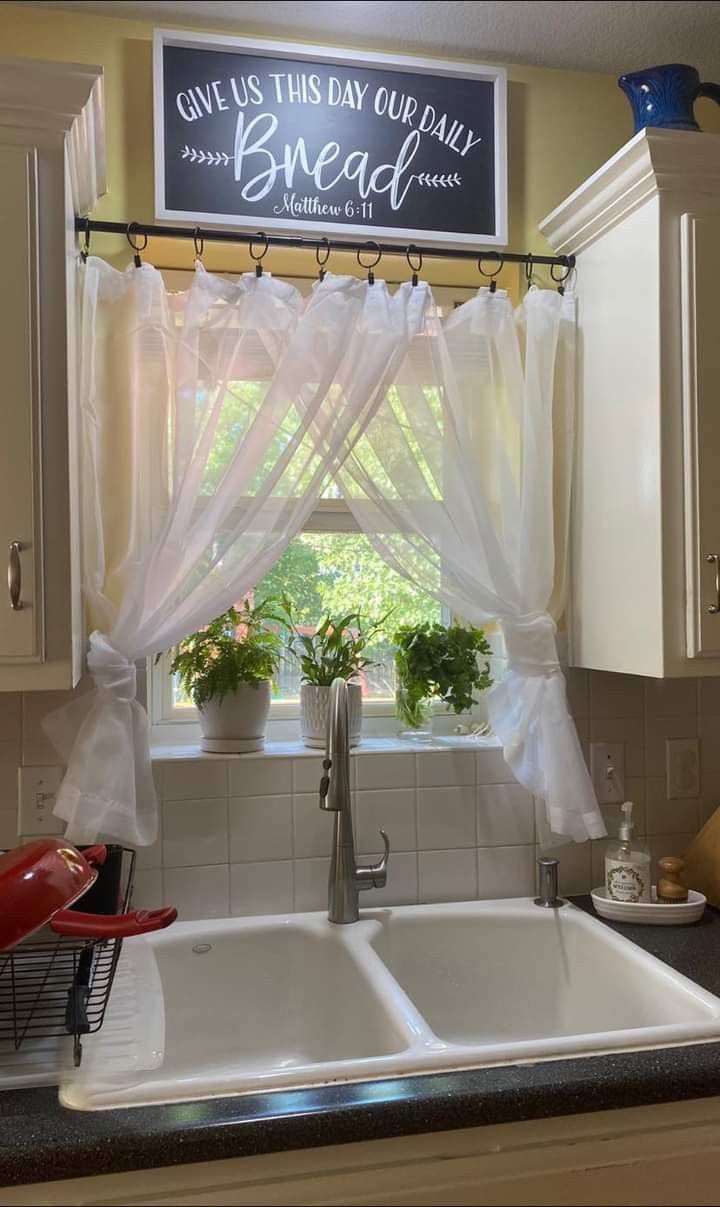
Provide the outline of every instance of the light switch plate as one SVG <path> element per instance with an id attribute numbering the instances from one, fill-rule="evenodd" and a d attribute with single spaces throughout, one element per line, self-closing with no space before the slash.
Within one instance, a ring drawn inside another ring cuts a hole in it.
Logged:
<path id="1" fill-rule="evenodd" d="M 597 798 L 599 804 L 620 803 L 625 800 L 624 779 L 624 743 L 606 743 L 594 742 L 590 744 L 591 762 L 591 775 Z"/>
<path id="2" fill-rule="evenodd" d="M 18 833 L 25 836 L 62 834 L 66 824 L 52 813 L 58 790 L 64 774 L 64 768 L 60 766 L 33 766 L 18 768 L 18 796 L 19 800 L 18 821 Z"/>
<path id="3" fill-rule="evenodd" d="M 697 798 L 700 792 L 699 743 L 697 737 L 687 738 L 666 739 L 666 792 L 668 799 Z"/>

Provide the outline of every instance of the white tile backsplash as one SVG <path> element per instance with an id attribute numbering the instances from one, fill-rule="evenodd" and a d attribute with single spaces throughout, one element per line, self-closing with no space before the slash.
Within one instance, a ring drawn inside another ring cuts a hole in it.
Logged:
<path id="1" fill-rule="evenodd" d="M 300 912 L 327 909 L 328 895 L 328 882 L 330 858 L 296 859 L 294 867 L 294 910 Z"/>
<path id="2" fill-rule="evenodd" d="M 446 848 L 467 848 L 476 846 L 475 787 L 435 787 L 418 789 L 418 846 L 420 850 L 440 850 Z"/>
<path id="3" fill-rule="evenodd" d="M 292 760 L 292 790 L 294 794 L 318 792 L 320 781 L 323 773 L 321 757 L 307 757 Z"/>
<path id="4" fill-rule="evenodd" d="M 293 797 L 293 819 L 294 855 L 296 859 L 319 857 L 325 855 L 330 851 L 333 828 L 333 813 L 319 809 L 318 794 L 300 794 Z"/>
<path id="5" fill-rule="evenodd" d="M 559 862 L 559 892 L 563 897 L 587 892 L 591 882 L 591 843 L 576 843 L 570 842 L 554 848 L 543 849 L 536 847 L 535 857 L 548 856 L 557 858 Z M 533 887 L 533 892 L 537 891 L 536 883 Z M 602 878 L 597 884 L 602 882 Z"/>
<path id="6" fill-rule="evenodd" d="M 230 865 L 230 911 L 232 916 L 257 915 L 293 912 L 293 863 L 290 859 L 285 861 L 253 862 Z"/>
<path id="7" fill-rule="evenodd" d="M 477 783 L 482 784 L 505 783 L 511 783 L 516 780 L 512 772 L 505 762 L 502 752 L 498 747 L 486 747 L 476 753 L 476 767 Z"/>
<path id="8" fill-rule="evenodd" d="M 194 760 L 174 760 L 166 762 L 163 778 L 163 794 L 165 800 L 200 799 L 228 797 L 228 761 L 217 756 L 211 759 L 206 758 Z"/>
<path id="9" fill-rule="evenodd" d="M 287 742 L 272 753 L 237 757 L 199 756 L 191 747 L 167 749 L 152 768 L 162 808 L 162 833 L 154 845 L 137 852 L 136 905 L 178 904 L 184 918 L 325 908 L 333 816 L 317 807 L 322 755 Z M 496 744 L 417 748 L 385 739 L 370 739 L 350 757 L 358 853 L 364 863 L 379 856 L 381 826 L 388 832 L 392 847 L 387 887 L 363 895 L 362 906 L 535 893 L 536 806 L 514 778 Z M 626 796 L 635 801 L 638 832 L 648 836 L 655 855 L 681 853 L 698 827 L 720 806 L 720 679 L 644 680 L 573 669 L 568 673 L 568 699 L 586 755 L 589 739 L 624 743 Z M 17 766 L 58 762 L 40 727 L 41 718 L 69 698 L 68 693 L 0 694 L 0 846 L 17 842 Z M 701 788 L 698 800 L 668 800 L 665 795 L 666 739 L 697 734 L 700 738 Z M 604 878 L 604 843 L 568 844 L 551 851 L 560 861 L 560 887 L 565 894 L 586 891 Z M 617 806 L 605 806 L 602 813 L 610 830 L 617 832 Z"/>
<path id="10" fill-rule="evenodd" d="M 456 786 L 465 786 L 474 785 L 476 777 L 474 752 L 465 750 L 454 751 L 434 751 L 418 754 L 417 758 L 418 786 L 423 787 Z"/>
<path id="11" fill-rule="evenodd" d="M 414 789 L 399 788 L 391 791 L 357 791 L 355 802 L 356 846 L 361 854 L 378 851 L 383 847 L 378 831 L 383 828 L 388 836 L 392 851 L 413 851 L 417 849 L 416 800 Z"/>
<path id="12" fill-rule="evenodd" d="M 435 902 L 469 900 L 475 899 L 477 895 L 477 866 L 475 849 L 421 851 L 418 856 L 419 866 L 419 899 L 424 902 Z"/>
<path id="13" fill-rule="evenodd" d="M 413 788 L 416 782 L 416 754 L 395 753 L 361 757 L 357 759 L 357 789 L 382 789 L 386 794 L 389 790 Z"/>
<path id="14" fill-rule="evenodd" d="M 165 868 L 163 874 L 165 903 L 176 906 L 181 920 L 185 921 L 197 919 L 225 917 L 229 916 L 229 864 L 218 864 L 207 866 Z"/>
<path id="15" fill-rule="evenodd" d="M 396 851 L 391 853 L 388 869 L 388 881 L 384 888 L 370 891 L 361 902 L 361 906 L 371 907 L 376 906 L 414 904 L 418 903 L 418 856 L 415 851 L 408 852 Z M 381 851 L 370 852 L 375 860 L 380 857 Z"/>
<path id="16" fill-rule="evenodd" d="M 477 789 L 477 846 L 490 847 L 533 843 L 535 839 L 534 808 L 533 796 L 518 784 L 498 784 L 494 785 L 479 785 Z"/>
<path id="17" fill-rule="evenodd" d="M 231 797 L 252 796 L 266 796 L 292 793 L 292 760 L 285 758 L 251 758 L 241 759 L 229 763 L 228 793 Z"/>
<path id="18" fill-rule="evenodd" d="M 132 904 L 135 909 L 154 909 L 162 907 L 165 903 L 163 891 L 163 872 L 159 869 L 135 871 Z"/>
<path id="19" fill-rule="evenodd" d="M 293 834 L 292 797 L 288 795 L 258 796 L 232 797 L 229 802 L 230 863 L 288 860 L 293 858 Z"/>
<path id="20" fill-rule="evenodd" d="M 201 800 L 172 800 L 164 802 L 162 825 L 163 862 L 165 867 L 188 867 L 213 864 L 228 864 L 228 803 L 226 797 Z"/>
<path id="21" fill-rule="evenodd" d="M 529 896 L 535 894 L 536 876 L 536 856 L 534 845 L 487 848 L 477 848 L 478 895 L 480 899 L 506 898 L 517 896 Z"/>

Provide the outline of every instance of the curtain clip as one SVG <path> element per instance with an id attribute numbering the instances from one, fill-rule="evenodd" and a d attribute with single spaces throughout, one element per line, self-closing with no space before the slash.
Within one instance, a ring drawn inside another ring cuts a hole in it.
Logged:
<path id="1" fill-rule="evenodd" d="M 84 233 L 82 246 L 80 252 L 80 256 L 83 263 L 87 261 L 90 249 L 90 239 L 91 235 L 89 218 L 86 216 L 84 220 Z"/>
<path id="2" fill-rule="evenodd" d="M 358 249 L 356 258 L 358 263 L 363 269 L 367 269 L 367 284 L 372 286 L 375 282 L 375 275 L 373 270 L 381 260 L 382 256 L 382 251 L 379 245 L 375 241 L 369 240 L 366 245 L 367 249 L 376 253 L 375 258 L 370 264 L 364 263 L 361 258 L 362 252 L 366 249 Z"/>
<path id="3" fill-rule="evenodd" d="M 134 253 L 133 260 L 135 268 L 142 268 L 142 262 L 140 254 L 147 247 L 148 237 L 146 233 L 139 231 L 137 222 L 132 222 L 127 225 L 126 234 L 127 240 Z M 138 233 L 145 240 L 140 246 L 135 240 Z"/>
<path id="4" fill-rule="evenodd" d="M 249 253 L 251 257 L 255 262 L 255 274 L 258 279 L 263 275 L 262 261 L 268 252 L 269 242 L 268 236 L 263 232 L 258 232 L 257 238 L 263 240 L 264 244 L 262 249 L 259 253 L 255 253 L 253 246 L 255 240 L 251 239 L 249 243 Z"/>
<path id="5" fill-rule="evenodd" d="M 565 293 L 565 283 L 573 270 L 573 265 L 565 263 L 565 271 L 562 276 L 555 276 L 555 269 L 563 265 L 553 264 L 550 268 L 550 276 L 557 286 L 557 291 L 562 297 Z"/>
<path id="6" fill-rule="evenodd" d="M 193 241 L 194 245 L 195 261 L 202 263 L 202 258 L 204 250 L 204 238 L 201 234 L 200 227 L 196 226 L 193 232 Z"/>
<path id="7" fill-rule="evenodd" d="M 488 272 L 483 268 L 482 264 L 484 257 L 482 254 L 478 259 L 477 267 L 480 274 L 490 280 L 489 290 L 491 294 L 495 294 L 497 287 L 497 277 L 501 272 L 504 266 L 504 258 L 499 255 L 499 262 L 498 266 L 494 272 Z"/>
<path id="8" fill-rule="evenodd" d="M 411 283 L 414 288 L 418 285 L 418 273 L 422 270 L 423 260 L 422 252 L 413 245 L 409 245 L 406 252 L 406 258 L 409 266 L 412 271 Z M 417 265 L 413 264 L 411 256 L 417 257 Z"/>
<path id="9" fill-rule="evenodd" d="M 325 266 L 329 259 L 331 252 L 330 244 L 327 237 L 323 236 L 320 240 L 315 249 L 315 256 L 318 267 L 318 278 L 322 283 L 326 274 Z M 320 259 L 320 252 L 321 244 L 325 251 L 324 258 Z"/>

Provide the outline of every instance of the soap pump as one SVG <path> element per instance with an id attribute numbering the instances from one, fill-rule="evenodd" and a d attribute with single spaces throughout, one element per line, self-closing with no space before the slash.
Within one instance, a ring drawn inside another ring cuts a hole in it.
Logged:
<path id="1" fill-rule="evenodd" d="M 620 805 L 621 816 L 618 841 L 608 845 L 605 856 L 605 885 L 609 899 L 625 902 L 651 902 L 650 852 L 646 845 L 636 837 L 633 819 L 633 802 L 627 801 Z"/>

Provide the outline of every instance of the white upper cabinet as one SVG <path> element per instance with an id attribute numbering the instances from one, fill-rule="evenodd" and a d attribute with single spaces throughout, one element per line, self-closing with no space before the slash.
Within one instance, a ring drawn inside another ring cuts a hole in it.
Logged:
<path id="1" fill-rule="evenodd" d="M 652 129 L 640 132 L 540 225 L 556 252 L 577 255 L 579 358 L 577 446 L 572 514 L 571 603 L 568 614 L 570 661 L 576 666 L 659 677 L 720 674 L 720 315 L 720 135 Z"/>
<path id="2" fill-rule="evenodd" d="M 54 689 L 72 687 L 80 674 L 83 640 L 79 591 L 78 543 L 76 529 L 78 478 L 74 437 L 75 377 L 75 212 L 84 212 L 104 189 L 101 74 L 99 69 L 22 60 L 0 60 L 0 229 L 2 233 L 2 288 L 0 296 L 0 362 L 2 366 L 2 439 L 0 443 L 0 690 Z"/>

